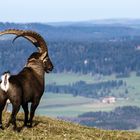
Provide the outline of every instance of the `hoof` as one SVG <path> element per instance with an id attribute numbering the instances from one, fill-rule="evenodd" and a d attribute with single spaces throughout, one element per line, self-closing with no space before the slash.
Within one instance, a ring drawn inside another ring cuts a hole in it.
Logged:
<path id="1" fill-rule="evenodd" d="M 27 127 L 29 125 L 25 124 L 24 123 L 23 127 Z"/>
<path id="2" fill-rule="evenodd" d="M 14 128 L 13 126 L 13 131 L 18 132 L 20 132 L 20 129 L 18 128 Z"/>
<path id="3" fill-rule="evenodd" d="M 7 129 L 10 125 L 10 123 L 7 123 L 6 125 Z"/>
<path id="4" fill-rule="evenodd" d="M 18 130 L 17 126 L 13 126 L 13 131 L 18 132 L 19 132 L 19 128 Z"/>
<path id="5" fill-rule="evenodd" d="M 4 130 L 4 128 L 1 124 L 0 126 L 0 129 L 3 130 Z"/>
<path id="6" fill-rule="evenodd" d="M 31 128 L 32 128 L 32 125 L 29 124 L 24 127 Z"/>
<path id="7" fill-rule="evenodd" d="M 28 128 L 32 128 L 32 125 L 28 125 Z"/>
<path id="8" fill-rule="evenodd" d="M 32 124 L 28 121 L 27 123 L 24 123 L 24 127 L 31 128 L 32 128 Z"/>

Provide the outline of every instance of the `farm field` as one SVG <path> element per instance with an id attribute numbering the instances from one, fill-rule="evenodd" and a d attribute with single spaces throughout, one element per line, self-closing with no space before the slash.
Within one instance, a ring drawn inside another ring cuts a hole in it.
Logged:
<path id="1" fill-rule="evenodd" d="M 99 101 L 88 98 L 78 96 L 76 97 L 71 96 L 73 95 L 59 94 L 54 94 L 50 93 L 41 100 L 41 105 L 40 103 L 39 107 L 37 111 L 37 114 L 41 115 L 45 115 L 53 117 L 63 116 L 70 117 L 75 117 L 86 112 L 101 111 L 110 111 L 114 109 L 119 106 L 139 106 L 140 108 L 140 100 L 136 100 L 128 99 L 130 100 L 119 99 L 115 102 L 117 103 L 110 104 L 106 104 L 102 103 Z"/>
<path id="2" fill-rule="evenodd" d="M 127 99 L 123 98 L 118 98 L 115 104 L 105 104 L 98 100 L 96 100 L 92 98 L 88 98 L 80 96 L 75 97 L 70 94 L 62 94 L 44 93 L 40 104 L 38 109 L 36 113 L 40 115 L 45 115 L 53 117 L 61 116 L 74 117 L 83 113 L 91 111 L 110 111 L 119 106 L 136 106 L 140 107 L 140 77 L 137 77 L 135 73 L 131 73 L 131 76 L 127 78 L 117 78 L 117 80 L 122 80 L 127 83 L 128 93 L 128 97 Z M 111 80 L 116 80 L 116 79 L 115 75 L 107 76 L 100 76 L 100 79 L 97 79 L 97 76 L 85 75 L 66 73 L 62 73 L 64 74 L 48 74 L 46 77 L 46 85 L 49 84 L 55 83 L 59 85 L 68 85 L 81 80 L 86 82 L 89 83 L 93 83 Z M 120 94 L 125 91 L 121 89 L 112 91 L 117 95 Z"/>

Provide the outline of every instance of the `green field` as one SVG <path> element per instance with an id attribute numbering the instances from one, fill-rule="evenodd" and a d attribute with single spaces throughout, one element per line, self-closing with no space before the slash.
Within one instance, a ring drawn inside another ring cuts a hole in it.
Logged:
<path id="1" fill-rule="evenodd" d="M 66 85 L 71 84 L 78 81 L 82 80 L 87 82 L 88 83 L 93 83 L 94 81 L 94 77 L 93 77 L 89 74 L 85 75 L 70 73 L 66 73 L 54 74 L 55 73 L 46 75 L 46 84 L 50 84 L 55 83 L 59 85 Z"/>
<path id="2" fill-rule="evenodd" d="M 128 97 L 127 99 L 123 98 L 118 98 L 115 104 L 107 104 L 101 103 L 101 102 L 91 98 L 79 97 L 81 96 L 73 97 L 72 95 L 68 94 L 62 94 L 44 93 L 41 102 L 37 111 L 37 114 L 43 115 L 54 116 L 52 117 L 63 116 L 74 117 L 80 114 L 91 111 L 109 111 L 119 106 L 126 106 L 130 105 L 139 106 L 140 108 L 140 77 L 137 77 L 135 73 L 131 73 L 131 76 L 128 78 L 120 78 L 117 80 L 121 79 L 126 82 L 128 90 Z M 107 76 L 100 76 L 100 79 L 96 78 L 99 76 L 91 76 L 90 74 L 86 75 L 74 74 L 68 73 L 65 73 L 61 74 L 50 74 L 46 75 L 46 85 L 48 84 L 55 83 L 59 85 L 68 85 L 81 80 L 86 82 L 89 83 L 93 83 L 111 80 L 115 80 L 116 79 L 115 75 Z M 125 89 L 122 88 L 118 90 L 113 90 L 116 96 L 117 95 L 124 94 Z"/>
<path id="3" fill-rule="evenodd" d="M 74 97 L 71 95 L 62 94 L 58 94 L 46 93 L 48 94 L 43 97 L 45 98 L 42 98 L 41 103 L 37 112 L 38 114 L 43 115 L 54 116 L 52 117 L 61 116 L 76 116 L 81 113 L 86 112 L 87 107 L 81 107 L 85 105 L 93 102 L 93 99 L 82 97 Z"/>

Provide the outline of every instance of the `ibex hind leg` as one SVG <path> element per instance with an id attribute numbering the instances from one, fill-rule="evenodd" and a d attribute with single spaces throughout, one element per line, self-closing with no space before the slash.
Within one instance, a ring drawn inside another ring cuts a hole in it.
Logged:
<path id="1" fill-rule="evenodd" d="M 0 129 L 4 130 L 2 129 L 4 129 L 2 123 L 2 112 L 5 106 L 6 102 L 5 100 L 5 104 L 1 105 L 0 106 Z"/>
<path id="2" fill-rule="evenodd" d="M 24 121 L 24 126 L 28 126 L 29 121 L 28 120 L 28 116 L 29 112 L 28 107 L 28 103 L 24 103 L 26 104 L 22 104 L 22 107 L 24 111 L 24 116 L 25 114 L 24 118 L 25 116 Z"/>
<path id="3" fill-rule="evenodd" d="M 16 105 L 12 104 L 12 115 L 11 113 L 10 119 L 7 125 L 8 128 L 11 123 L 13 126 L 13 130 L 16 130 L 17 129 L 16 120 L 16 116 L 20 108 L 20 105 Z"/>
<path id="4" fill-rule="evenodd" d="M 36 109 L 39 103 L 33 103 L 32 102 L 30 111 L 30 115 L 29 124 L 30 122 L 29 127 L 32 127 L 32 123 L 35 112 Z"/>

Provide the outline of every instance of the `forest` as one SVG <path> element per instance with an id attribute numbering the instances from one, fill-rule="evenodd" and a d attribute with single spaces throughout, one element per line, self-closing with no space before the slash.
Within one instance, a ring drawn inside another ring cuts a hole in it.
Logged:
<path id="1" fill-rule="evenodd" d="M 0 23 L 0 29 L 3 30 L 8 28 L 27 29 L 33 30 L 39 32 L 45 39 L 48 45 L 49 51 L 50 56 L 53 62 L 55 67 L 54 72 L 56 73 L 69 72 L 85 74 L 89 73 L 93 75 L 96 74 L 109 75 L 115 73 L 117 77 L 128 77 L 131 71 L 135 71 L 139 77 L 140 73 L 140 35 L 139 28 L 135 28 L 124 26 L 108 25 L 103 25 L 81 26 L 62 26 L 60 27 L 43 24 L 31 23 L 33 24 L 24 24 L 4 23 Z M 27 58 L 35 50 L 29 42 L 24 39 L 20 39 L 15 42 L 15 44 L 12 44 L 12 40 L 15 36 L 1 36 L 0 39 L 0 73 L 8 69 L 9 70 L 14 73 L 20 70 L 22 66 L 24 66 Z"/>
<path id="2" fill-rule="evenodd" d="M 136 129 L 140 124 L 140 108 L 139 108 L 135 106 L 126 106 L 122 107 L 118 107 L 114 110 L 110 112 L 88 112 L 78 116 L 79 120 L 81 117 L 80 124 L 81 124 L 89 126 L 92 126 L 100 128 L 108 129 L 112 129 L 112 130 L 116 129 L 121 130 L 125 130 Z"/>
<path id="3" fill-rule="evenodd" d="M 50 85 L 46 85 L 46 92 L 48 92 L 60 94 L 60 93 L 71 94 L 74 96 L 83 96 L 85 97 L 98 99 L 102 98 L 106 96 L 116 96 L 115 93 L 111 92 L 113 89 L 118 89 L 122 87 L 125 89 L 126 89 L 124 93 L 124 97 L 125 95 L 127 98 L 128 89 L 127 91 L 126 83 L 121 80 L 114 80 L 110 81 L 96 83 L 88 84 L 84 81 L 79 81 L 70 85 L 56 85 L 55 83 Z"/>
<path id="4" fill-rule="evenodd" d="M 61 42 L 49 42 L 48 49 L 49 47 L 49 53 L 55 67 L 54 72 L 60 73 L 65 72 L 69 72 L 85 74 L 90 73 L 93 75 L 96 74 L 109 75 L 115 73 L 117 77 L 124 76 L 129 76 L 129 73 L 135 70 L 138 76 L 140 72 L 140 48 L 139 43 L 140 45 L 140 40 L 136 38 L 132 40 L 123 41 L 109 42 L 67 42 L 69 41 Z M 8 69 L 11 71 L 19 71 L 20 67 L 21 67 L 25 64 L 26 60 L 33 51 L 34 50 L 35 51 L 34 47 L 29 43 L 27 41 L 23 40 L 16 41 L 14 45 L 10 43 L 13 41 L 11 40 L 4 40 L 0 41 L 0 68 L 1 66 L 0 72 L 4 72 L 3 71 Z M 12 64 L 11 62 L 12 59 Z"/>

